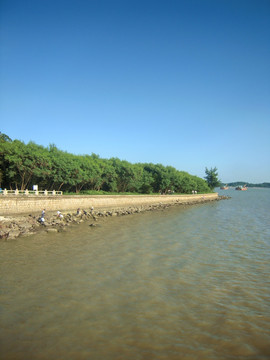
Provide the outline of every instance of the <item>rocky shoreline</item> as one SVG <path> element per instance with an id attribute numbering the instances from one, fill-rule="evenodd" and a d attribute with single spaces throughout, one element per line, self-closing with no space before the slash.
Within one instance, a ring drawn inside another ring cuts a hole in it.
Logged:
<path id="1" fill-rule="evenodd" d="M 137 213 L 142 213 L 148 211 L 162 210 L 176 205 L 181 206 L 191 205 L 201 203 L 226 199 L 231 198 L 227 196 L 220 196 L 213 200 L 208 199 L 204 200 L 201 199 L 197 202 L 192 202 L 163 204 L 163 203 L 133 207 L 105 210 L 83 209 L 75 213 L 69 211 L 65 212 L 60 216 L 56 213 L 49 213 L 44 216 L 44 222 L 40 221 L 41 216 L 32 214 L 19 216 L 20 215 L 12 216 L 0 216 L 0 238 L 3 241 L 7 241 L 15 239 L 18 237 L 33 235 L 41 231 L 45 231 L 49 233 L 65 231 L 69 225 L 76 225 L 89 220 L 89 226 L 96 226 L 99 219 L 103 219 L 107 217 L 131 215 Z"/>

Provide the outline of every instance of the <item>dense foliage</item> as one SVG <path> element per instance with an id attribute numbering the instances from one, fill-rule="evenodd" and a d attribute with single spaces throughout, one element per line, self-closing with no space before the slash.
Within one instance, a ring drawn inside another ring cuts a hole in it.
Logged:
<path id="1" fill-rule="evenodd" d="M 31 189 L 34 184 L 39 184 L 39 189 L 56 190 L 62 190 L 68 192 L 78 192 L 88 190 L 112 192 L 153 193 L 163 192 L 190 193 L 194 190 L 198 192 L 209 192 L 210 190 L 205 180 L 191 175 L 186 172 L 177 170 L 170 166 L 164 166 L 160 164 L 144 163 L 131 164 L 127 161 L 121 160 L 117 158 L 104 159 L 95 154 L 89 155 L 76 155 L 59 150 L 55 145 L 44 147 L 31 142 L 26 144 L 18 140 L 13 141 L 6 135 L 0 133 L 0 185 L 2 188 L 15 189 Z"/>
<path id="2" fill-rule="evenodd" d="M 220 180 L 218 178 L 218 174 L 217 169 L 216 167 L 209 169 L 206 166 L 205 170 L 205 174 L 206 174 L 205 178 L 207 182 L 210 189 L 214 189 L 216 187 L 220 185 Z"/>

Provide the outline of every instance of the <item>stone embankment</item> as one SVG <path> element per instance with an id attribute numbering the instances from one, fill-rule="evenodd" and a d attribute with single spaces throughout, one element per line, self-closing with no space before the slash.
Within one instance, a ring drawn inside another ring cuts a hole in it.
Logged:
<path id="1" fill-rule="evenodd" d="M 206 200 L 212 200 L 218 197 L 218 193 L 209 193 L 211 194 L 181 195 L 104 195 L 82 195 L 74 196 L 70 195 L 56 196 L 34 196 L 14 195 L 0 196 L 0 216 L 39 213 L 44 208 L 48 211 L 71 211 L 80 208 L 88 209 L 92 207 L 96 209 L 110 209 L 132 207 L 157 204 L 182 203 L 198 202 Z"/>
<path id="2" fill-rule="evenodd" d="M 164 209 L 174 205 L 190 205 L 229 198 L 224 196 L 219 196 L 209 197 L 202 195 L 197 195 L 197 201 L 194 201 L 193 197 L 188 201 L 180 202 L 177 200 L 173 202 L 163 203 L 162 202 L 151 204 L 111 209 L 109 210 L 104 207 L 99 209 L 81 209 L 78 214 L 70 211 L 64 212 L 61 217 L 55 212 L 46 212 L 44 217 L 45 221 L 44 222 L 40 221 L 41 214 L 37 215 L 32 214 L 28 215 L 0 216 L 0 239 L 5 241 L 17 238 L 19 236 L 28 236 L 36 233 L 40 231 L 53 232 L 58 232 L 65 231 L 68 226 L 80 224 L 85 221 L 89 221 L 89 226 L 96 226 L 99 219 L 108 217 L 129 215 L 132 214 Z"/>

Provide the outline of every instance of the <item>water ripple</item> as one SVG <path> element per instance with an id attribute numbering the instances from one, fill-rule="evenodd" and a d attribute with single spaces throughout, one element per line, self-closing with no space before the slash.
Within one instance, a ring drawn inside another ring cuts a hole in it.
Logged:
<path id="1" fill-rule="evenodd" d="M 269 255 L 270 251 L 269 216 L 269 190 L 250 190 L 244 194 L 236 192 L 231 200 L 195 206 L 114 219 L 93 230 L 86 223 L 66 234 L 38 235 L 0 244 L 1 278 L 1 346 L 0 356 L 5 359 L 129 359 L 133 360 L 148 359 L 162 360 L 185 359 L 269 359 L 270 328 L 270 279 Z"/>

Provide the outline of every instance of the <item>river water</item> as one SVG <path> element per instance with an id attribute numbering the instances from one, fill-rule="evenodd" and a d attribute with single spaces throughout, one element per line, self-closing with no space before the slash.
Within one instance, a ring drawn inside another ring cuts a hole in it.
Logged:
<path id="1" fill-rule="evenodd" d="M 199 205 L 169 208 L 165 210 L 110 219 L 94 228 L 85 223 L 70 229 L 67 233 L 51 234 L 42 234 L 0 243 L 1 289 L 1 334 L 0 359 L 51 359 L 129 360 L 228 359 L 270 359 L 270 189 L 248 189 L 248 191 L 219 190 L 220 194 L 231 195 L 232 199 Z"/>

